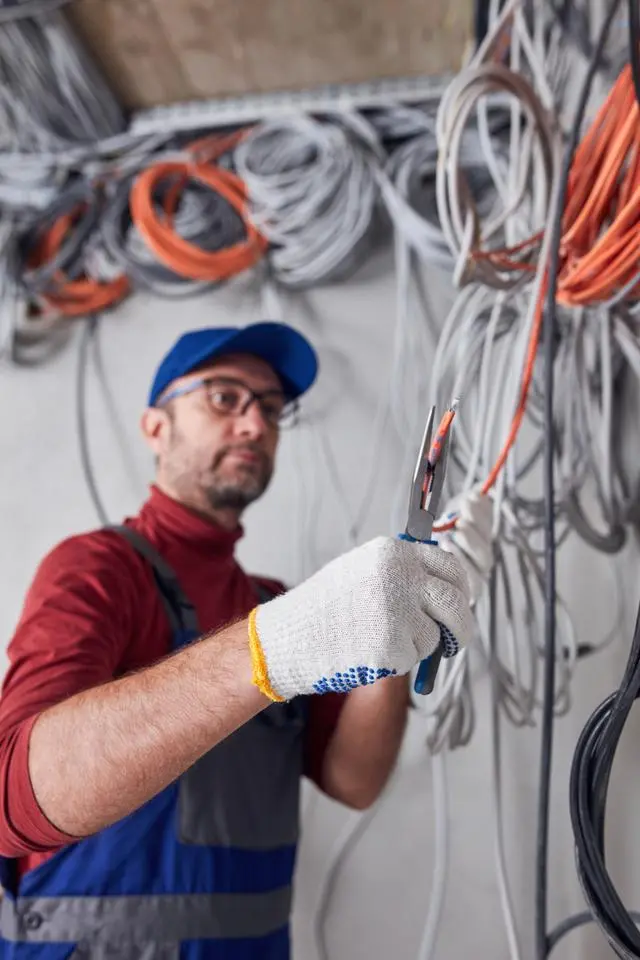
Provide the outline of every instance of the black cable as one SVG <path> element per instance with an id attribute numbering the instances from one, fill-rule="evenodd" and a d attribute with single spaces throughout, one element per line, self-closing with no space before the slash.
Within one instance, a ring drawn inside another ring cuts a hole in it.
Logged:
<path id="1" fill-rule="evenodd" d="M 76 425 L 78 442 L 82 471 L 89 494 L 101 524 L 105 526 L 109 524 L 109 520 L 98 490 L 90 454 L 87 427 L 86 404 L 86 383 L 90 344 L 96 333 L 98 321 L 97 316 L 89 316 L 86 321 L 81 334 L 78 357 L 76 384 Z"/>
<path id="2" fill-rule="evenodd" d="M 554 711 L 556 645 L 556 575 L 554 449 L 554 363 L 557 327 L 556 302 L 563 217 L 570 169 L 578 142 L 591 89 L 608 35 L 620 1 L 613 0 L 602 27 L 582 88 L 564 157 L 558 187 L 554 219 L 552 226 L 543 337 L 544 363 L 544 403 L 543 408 L 545 428 L 544 474 L 545 524 L 544 550 L 545 556 L 545 657 L 543 677 L 543 701 L 541 731 L 540 774 L 538 800 L 538 826 L 536 852 L 535 931 L 537 960 L 546 960 L 549 947 L 547 908 L 549 818 Z"/>
<path id="3" fill-rule="evenodd" d="M 586 61 L 590 62 L 594 54 L 594 47 L 591 38 L 591 26 L 587 10 L 579 7 L 576 3 L 569 0 L 563 0 L 558 4 L 552 1 L 549 6 L 555 20 L 561 28 L 563 41 L 571 43 L 577 48 Z M 598 59 L 597 70 L 611 71 L 614 67 L 609 57 L 604 55 L 604 50 Z"/>
<path id="4" fill-rule="evenodd" d="M 473 11 L 474 27 L 474 36 L 476 51 L 486 36 L 489 28 L 490 12 L 490 0 L 475 0 Z"/>
<path id="5" fill-rule="evenodd" d="M 638 0 L 628 0 L 629 42 L 629 47 L 630 61 L 635 92 L 637 102 L 640 104 L 640 14 L 638 6 Z"/>
<path id="6" fill-rule="evenodd" d="M 626 960 L 640 957 L 640 932 L 633 917 L 625 908 L 606 869 L 604 849 L 604 828 L 609 780 L 619 740 L 632 707 L 640 691 L 640 610 L 639 606 L 634 636 L 626 668 L 619 690 L 606 699 L 594 712 L 583 729 L 574 754 L 570 783 L 570 813 L 576 848 L 576 865 L 584 895 L 591 912 L 615 953 Z"/>
<path id="7" fill-rule="evenodd" d="M 597 922 L 592 912 L 586 911 L 570 917 L 558 924 L 557 926 L 549 936 L 548 945 L 548 952 L 550 953 L 565 935 L 580 927 L 588 924 Z M 635 922 L 640 924 L 640 912 L 632 912 L 630 915 Z"/>

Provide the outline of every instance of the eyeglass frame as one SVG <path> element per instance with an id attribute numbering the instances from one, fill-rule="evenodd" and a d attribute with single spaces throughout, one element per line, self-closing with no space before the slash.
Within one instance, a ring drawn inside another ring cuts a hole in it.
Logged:
<path id="1" fill-rule="evenodd" d="M 252 403 L 257 402 L 260 409 L 261 415 L 267 424 L 278 429 L 294 426 L 297 421 L 297 415 L 299 408 L 298 400 L 287 395 L 285 391 L 272 389 L 256 392 L 241 380 L 231 377 L 220 377 L 215 375 L 199 378 L 184 385 L 175 387 L 157 401 L 155 407 L 162 408 L 170 401 L 190 394 L 204 387 L 208 389 L 210 385 L 218 383 L 240 387 L 248 394 L 247 400 L 237 413 L 224 413 L 215 409 L 208 399 L 209 405 L 213 412 L 221 416 L 238 417 L 245 415 Z M 260 402 L 263 397 L 277 395 L 285 399 L 280 416 L 287 410 L 287 417 L 285 421 L 278 419 L 274 422 L 266 414 Z"/>

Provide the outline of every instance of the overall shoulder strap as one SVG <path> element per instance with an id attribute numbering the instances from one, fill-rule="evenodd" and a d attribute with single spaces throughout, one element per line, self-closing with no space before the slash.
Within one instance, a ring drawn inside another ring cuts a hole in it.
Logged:
<path id="1" fill-rule="evenodd" d="M 129 527 L 124 526 L 109 526 L 104 528 L 121 536 L 133 547 L 133 549 L 151 565 L 158 588 L 173 631 L 187 631 L 197 636 L 200 632 L 196 612 L 192 604 L 186 596 L 173 569 L 145 537 Z"/>
<path id="2" fill-rule="evenodd" d="M 252 577 L 251 582 L 255 590 L 260 603 L 265 603 L 277 596 L 279 592 L 262 584 Z"/>

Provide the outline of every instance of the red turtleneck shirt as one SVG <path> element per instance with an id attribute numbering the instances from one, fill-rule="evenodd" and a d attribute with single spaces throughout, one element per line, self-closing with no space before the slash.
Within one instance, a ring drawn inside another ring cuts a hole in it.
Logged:
<path id="1" fill-rule="evenodd" d="M 150 568 L 121 537 L 104 531 L 96 531 L 68 538 L 52 550 L 42 562 L 29 589 L 18 625 L 8 649 L 9 665 L 0 700 L 0 854 L 20 859 L 20 874 L 36 866 L 70 840 L 46 819 L 35 800 L 28 772 L 28 746 L 31 729 L 40 711 L 74 694 L 156 662 L 170 651 L 171 633 Z M 203 633 L 218 629 L 239 616 L 247 615 L 255 604 L 255 590 L 234 556 L 234 547 L 243 530 L 229 532 L 200 517 L 153 487 L 150 497 L 137 516 L 125 522 L 146 537 L 170 564 L 195 608 Z M 335 726 L 342 701 L 336 694 L 310 698 L 306 774 L 318 783 L 324 751 Z M 262 583 L 279 589 L 277 582 L 261 579 Z"/>

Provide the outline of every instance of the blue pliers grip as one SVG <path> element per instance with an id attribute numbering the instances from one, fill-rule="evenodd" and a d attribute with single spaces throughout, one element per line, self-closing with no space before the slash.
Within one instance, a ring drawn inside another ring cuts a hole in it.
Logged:
<path id="1" fill-rule="evenodd" d="M 437 673 L 442 656 L 442 646 L 440 645 L 434 653 L 429 657 L 420 662 L 414 682 L 414 690 L 417 694 L 424 695 L 430 694 L 433 690 Z M 432 545 L 438 545 L 436 540 L 419 541 L 415 538 L 405 533 L 399 535 L 398 539 L 410 542 L 420 542 Z"/>
<path id="2" fill-rule="evenodd" d="M 431 407 L 412 480 L 406 529 L 398 538 L 406 541 L 437 545 L 432 538 L 432 529 L 437 515 L 444 482 L 449 444 L 449 432 L 441 441 L 439 455 L 435 463 L 430 462 L 430 455 L 435 414 L 435 407 Z M 431 656 L 420 663 L 414 683 L 414 690 L 417 694 L 426 695 L 432 692 L 440 662 L 443 654 L 443 642 Z"/>

